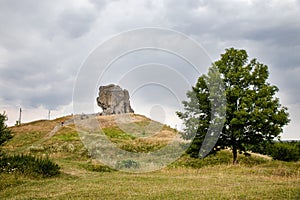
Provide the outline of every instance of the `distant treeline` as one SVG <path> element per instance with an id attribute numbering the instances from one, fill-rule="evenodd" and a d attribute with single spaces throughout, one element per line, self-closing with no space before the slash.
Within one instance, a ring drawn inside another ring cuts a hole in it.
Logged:
<path id="1" fill-rule="evenodd" d="M 274 143 L 270 144 L 271 143 L 267 143 L 260 145 L 254 146 L 250 146 L 248 150 L 252 151 L 253 152 L 271 156 L 272 158 L 276 160 L 287 161 L 296 161 L 300 160 L 300 141 L 298 140 L 292 140 L 288 141 L 274 141 Z"/>

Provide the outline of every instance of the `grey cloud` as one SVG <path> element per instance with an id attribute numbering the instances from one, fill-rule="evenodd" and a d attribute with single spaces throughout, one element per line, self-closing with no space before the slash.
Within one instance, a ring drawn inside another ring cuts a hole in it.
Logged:
<path id="1" fill-rule="evenodd" d="M 77 11 L 71 10 L 66 10 L 59 16 L 59 20 L 60 28 L 65 32 L 71 36 L 72 38 L 76 38 L 81 36 L 86 33 L 92 28 L 93 22 L 95 22 L 96 18 L 95 12 L 94 14 L 92 10 L 81 10 Z"/>
<path id="2" fill-rule="evenodd" d="M 213 60 L 219 59 L 219 55 L 224 52 L 225 48 L 233 47 L 246 49 L 251 58 L 256 57 L 259 61 L 268 65 L 270 70 L 271 83 L 279 87 L 285 103 L 300 105 L 299 75 L 300 59 L 299 55 L 300 47 L 300 1 L 266 1 L 252 0 L 246 1 L 216 0 L 181 1 L 167 0 L 139 1 L 103 0 L 75 1 L 67 0 L 39 1 L 29 0 L 25 1 L 9 0 L 1 0 L 0 5 L 0 22 L 2 27 L 0 31 L 0 79 L 1 103 L 10 104 L 21 104 L 25 106 L 36 107 L 41 106 L 54 108 L 70 103 L 76 74 L 81 64 L 92 49 L 96 48 L 97 44 L 115 34 L 134 28 L 148 26 L 153 26 L 173 29 L 180 31 L 202 43 Z M 146 93 L 139 96 L 147 101 Z M 143 79 L 142 75 L 135 80 Z M 140 55 L 141 63 L 144 59 Z M 131 62 L 130 58 L 126 61 Z"/>
<path id="3" fill-rule="evenodd" d="M 61 105 L 65 105 L 71 101 L 72 91 L 73 79 L 66 80 L 52 81 L 51 82 L 39 81 L 38 79 L 33 81 L 20 81 L 26 86 L 20 86 L 19 83 L 10 82 L 10 85 L 1 85 L 1 92 L 6 95 L 2 98 L 11 104 L 21 104 L 21 105 L 34 107 L 37 106 L 42 105 L 46 107 L 56 108 Z M 31 83 L 26 85 L 26 82 L 31 82 Z"/>
<path id="4" fill-rule="evenodd" d="M 0 67 L 1 81 L 0 86 L 2 103 L 7 104 L 20 104 L 25 106 L 36 107 L 41 106 L 53 108 L 57 108 L 61 105 L 69 104 L 72 99 L 72 89 L 76 73 L 85 55 L 81 53 L 88 46 L 81 41 L 76 41 L 72 38 L 82 36 L 88 33 L 93 23 L 97 17 L 92 6 L 78 7 L 74 7 L 74 4 L 69 5 L 69 1 L 1 1 L 0 6 L 0 21 L 4 28 L 0 29 L 0 42 L 1 48 L 5 54 L 0 54 Z"/>
<path id="5" fill-rule="evenodd" d="M 252 1 L 249 3 L 242 1 L 225 1 L 213 0 L 211 1 L 198 1 L 198 4 L 190 5 L 184 2 L 179 2 L 169 1 L 168 8 L 166 12 L 166 16 L 172 26 L 177 29 L 194 36 L 207 47 L 212 57 L 219 59 L 219 54 L 223 52 L 225 48 L 234 47 L 246 49 L 250 53 L 252 57 L 259 57 L 261 62 L 269 64 L 271 69 L 277 69 L 283 71 L 299 67 L 300 59 L 299 55 L 300 35 L 300 24 L 298 19 L 300 18 L 300 7 L 299 2 Z M 283 87 L 286 88 L 290 84 L 284 79 Z"/>
<path id="6" fill-rule="evenodd" d="M 276 44 L 279 47 L 286 47 L 293 46 L 300 43 L 300 37 L 299 32 L 300 34 L 300 23 L 298 27 L 296 26 L 298 25 L 288 25 L 276 24 L 275 26 L 269 27 L 263 27 L 259 29 L 254 30 L 250 30 L 244 34 L 246 39 L 249 39 L 266 43 L 272 45 Z"/>
<path id="7" fill-rule="evenodd" d="M 105 9 L 106 6 L 108 2 L 108 0 L 89 0 L 89 2 L 95 6 L 98 10 L 102 10 Z M 110 0 L 113 1 L 118 1 L 116 0 Z"/>
<path id="8" fill-rule="evenodd" d="M 272 8 L 266 3 L 261 3 L 252 5 L 248 5 L 241 1 L 241 3 L 236 2 L 218 1 L 207 1 L 204 5 L 199 4 L 198 10 L 196 7 L 188 8 L 185 3 L 170 4 L 170 8 L 168 9 L 167 16 L 175 27 L 185 32 L 197 35 L 207 34 L 215 38 L 220 38 L 224 40 L 244 40 L 267 41 L 274 43 L 283 43 L 281 45 L 294 44 L 291 39 L 298 42 L 300 38 L 299 33 L 300 29 L 299 22 L 295 19 L 299 14 L 295 11 L 290 14 L 291 10 L 280 10 L 280 15 L 278 15 L 278 8 Z M 180 12 L 172 12 L 174 7 Z M 285 16 L 290 15 L 289 18 Z"/>

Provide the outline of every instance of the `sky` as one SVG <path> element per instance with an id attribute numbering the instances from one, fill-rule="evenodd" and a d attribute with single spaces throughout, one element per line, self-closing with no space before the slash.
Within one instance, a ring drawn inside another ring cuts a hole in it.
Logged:
<path id="1" fill-rule="evenodd" d="M 89 0 L 64 0 L 40 1 L 26 0 L 22 1 L 12 0 L 0 0 L 0 112 L 6 112 L 9 125 L 13 125 L 18 118 L 19 107 L 22 107 L 22 121 L 27 122 L 39 119 L 47 119 L 50 111 L 50 119 L 73 113 L 73 92 L 77 77 L 82 66 L 91 53 L 105 41 L 122 32 L 145 27 L 155 27 L 178 31 L 201 44 L 212 61 L 218 60 L 225 49 L 230 47 L 246 49 L 250 58 L 257 58 L 259 62 L 268 65 L 270 74 L 269 82 L 279 88 L 277 95 L 280 99 L 282 105 L 288 107 L 291 120 L 290 124 L 284 128 L 282 139 L 300 139 L 300 69 L 300 1 L 294 0 L 281 1 L 277 0 L 195 0 L 184 1 L 166 0 L 103 0 L 97 1 Z M 153 99 L 153 94 L 161 90 L 161 95 L 175 96 L 168 91 L 163 91 L 161 87 L 156 89 L 145 86 L 141 89 L 129 89 L 132 94 L 131 99 L 133 109 L 137 112 L 148 116 L 160 112 L 165 117 L 157 116 L 160 120 L 173 126 L 179 122 L 172 109 L 164 108 L 167 103 L 179 106 L 180 99 L 173 102 L 157 102 L 157 99 L 166 99 L 162 96 Z M 154 52 L 149 51 L 142 54 L 136 53 L 124 59 L 120 59 L 115 63 L 115 68 L 147 55 L 156 56 Z M 176 57 L 160 53 L 160 60 L 172 60 L 175 66 Z M 134 77 L 134 71 L 130 76 L 143 80 L 150 74 L 140 73 Z M 189 80 L 195 83 L 197 78 L 190 75 Z M 115 77 L 122 77 L 122 73 L 116 70 Z M 143 60 L 147 65 L 147 57 Z M 106 82 L 110 82 L 108 75 Z M 95 107 L 95 111 L 102 110 Z M 112 77 L 111 83 L 115 82 Z"/>

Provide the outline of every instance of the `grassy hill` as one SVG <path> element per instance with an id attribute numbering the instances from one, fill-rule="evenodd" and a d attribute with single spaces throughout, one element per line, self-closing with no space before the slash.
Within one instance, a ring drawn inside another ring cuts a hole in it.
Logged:
<path id="1" fill-rule="evenodd" d="M 256 155 L 249 157 L 239 155 L 239 165 L 231 165 L 231 153 L 223 150 L 215 156 L 210 156 L 203 159 L 194 159 L 185 154 L 178 160 L 162 170 L 148 173 L 132 174 L 114 170 L 93 159 L 88 151 L 82 143 L 71 115 L 50 121 L 41 120 L 10 128 L 14 136 L 2 149 L 8 154 L 31 154 L 41 157 L 47 156 L 61 167 L 61 175 L 53 178 L 42 179 L 38 178 L 32 178 L 16 174 L 10 174 L 4 173 L 0 174 L 0 197 L 7 199 L 41 199 L 45 198 L 62 199 L 295 199 L 300 198 L 300 162 L 291 162 L 291 163 L 275 161 Z M 160 148 L 167 144 L 174 137 L 178 135 L 177 131 L 167 126 L 151 120 L 141 115 L 132 115 L 130 122 L 126 121 L 121 124 L 116 123 L 113 116 L 98 116 L 97 118 L 105 135 L 120 148 L 134 152 L 149 152 Z M 130 134 L 124 132 L 124 127 L 129 130 Z M 60 125 L 64 120 L 64 126 Z M 156 132 L 158 126 L 160 131 Z"/>

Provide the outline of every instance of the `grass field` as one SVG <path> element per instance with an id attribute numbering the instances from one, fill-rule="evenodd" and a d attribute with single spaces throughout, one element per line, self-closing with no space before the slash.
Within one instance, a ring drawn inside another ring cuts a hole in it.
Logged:
<path id="1" fill-rule="evenodd" d="M 31 179 L 23 177 L 4 174 L 1 175 L 1 197 L 7 199 L 40 199 L 44 198 L 63 199 L 299 199 L 300 195 L 299 182 L 299 174 L 285 174 L 284 169 L 279 169 L 281 173 L 270 173 L 270 169 L 262 166 L 256 167 L 251 167 L 223 165 L 211 166 L 198 169 L 181 168 L 171 169 L 165 169 L 160 171 L 143 174 L 133 174 L 118 172 L 92 172 L 78 169 L 74 169 L 55 178 L 43 179 Z"/>
<path id="2" fill-rule="evenodd" d="M 51 121 L 40 121 L 13 128 L 15 137 L 3 147 L 8 154 L 23 153 L 28 153 L 39 156 L 48 156 L 61 167 L 61 174 L 51 178 L 34 178 L 14 173 L 0 173 L 0 199 L 300 199 L 300 162 L 281 162 L 255 156 L 247 157 L 239 155 L 239 165 L 231 165 L 231 152 L 223 151 L 214 156 L 210 156 L 204 159 L 193 159 L 185 155 L 175 162 L 162 170 L 146 173 L 127 173 L 113 170 L 93 160 L 79 139 L 73 124 L 62 127 L 51 137 L 47 137 L 50 131 L 54 129 L 62 119 Z M 117 142 L 122 142 L 121 138 L 134 145 L 136 137 L 129 137 L 115 128 L 113 124 L 106 127 L 107 135 L 112 138 L 118 138 Z M 140 122 L 149 120 L 140 116 Z M 157 141 L 149 140 L 148 144 L 152 141 L 157 145 Z M 173 131 L 165 126 L 164 130 Z"/>

